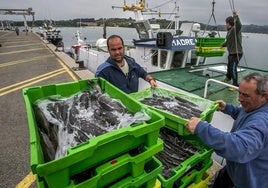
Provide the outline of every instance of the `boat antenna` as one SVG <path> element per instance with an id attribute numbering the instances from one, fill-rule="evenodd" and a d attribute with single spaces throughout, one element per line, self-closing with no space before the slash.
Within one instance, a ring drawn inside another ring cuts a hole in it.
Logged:
<path id="1" fill-rule="evenodd" d="M 176 31 L 178 31 L 180 26 L 179 27 L 180 23 L 179 16 L 180 18 L 179 13 L 179 6 L 176 0 L 175 2 L 176 13 L 175 18 L 175 27 Z"/>

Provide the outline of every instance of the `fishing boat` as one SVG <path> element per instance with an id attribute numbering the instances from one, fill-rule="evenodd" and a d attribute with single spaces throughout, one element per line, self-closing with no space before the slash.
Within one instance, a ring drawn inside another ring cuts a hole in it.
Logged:
<path id="1" fill-rule="evenodd" d="M 151 24 L 149 19 L 144 19 L 144 15 L 149 9 L 145 7 L 145 1 L 140 1 L 139 4 L 129 6 L 125 4 L 121 7 L 112 7 L 115 8 L 121 8 L 125 11 L 132 11 L 135 16 L 135 21 L 134 25 L 137 32 L 137 39 L 133 39 L 133 45 L 126 47 L 125 51 L 126 55 L 132 57 L 148 72 L 154 76 L 160 86 L 168 87 L 176 90 L 178 89 L 193 94 L 213 100 L 225 98 L 227 102 L 238 104 L 236 92 L 230 92 L 228 88 L 238 89 L 235 86 L 221 82 L 225 77 L 227 69 L 226 63 L 220 62 L 207 63 L 211 58 L 216 57 L 223 56 L 226 50 L 221 45 L 225 39 L 220 34 L 217 28 L 211 31 L 206 28 L 202 31 L 199 23 L 193 22 L 180 22 L 179 17 L 179 11 L 178 0 L 175 0 L 175 6 L 173 14 L 175 18 L 171 21 L 170 28 L 163 29 L 157 24 Z M 78 31 L 74 34 L 78 42 L 71 47 L 76 55 L 76 60 L 83 61 L 84 65 L 92 72 L 95 73 L 98 66 L 106 60 L 109 56 L 107 49 L 106 38 L 101 38 L 97 40 L 94 46 L 90 46 L 80 37 L 82 32 Z M 267 71 L 254 69 L 247 67 L 238 66 L 238 76 L 240 80 L 245 75 L 251 72 L 260 72 L 267 75 Z M 215 1 L 213 0 L 212 5 L 212 13 L 210 19 L 215 18 L 214 13 L 214 9 Z M 141 80 L 140 89 L 149 86 Z"/>
<path id="2" fill-rule="evenodd" d="M 149 72 L 167 70 L 173 67 L 185 67 L 191 64 L 199 64 L 202 60 L 194 54 L 195 48 L 195 36 L 200 30 L 200 24 L 196 23 L 182 23 L 180 27 L 179 26 L 178 15 L 175 15 L 174 29 L 161 29 L 158 24 L 150 24 L 149 19 L 144 19 L 142 10 L 144 9 L 145 1 L 141 1 L 140 4 L 131 6 L 125 5 L 122 7 L 124 11 L 130 11 L 134 12 L 136 22 L 133 24 L 137 31 L 138 39 L 133 39 L 133 46 L 128 46 L 126 50 L 126 54 L 134 58 Z M 80 36 L 80 30 L 75 35 L 78 43 L 72 46 L 76 51 L 79 47 L 79 59 L 83 60 L 86 66 L 90 71 L 95 72 L 99 64 L 106 60 L 110 56 L 107 51 L 106 38 L 101 38 L 96 41 L 96 45 L 89 49 L 84 43 Z M 171 62 L 177 58 L 179 63 L 175 64 Z M 173 41 L 176 41 L 175 46 Z"/>
<path id="3" fill-rule="evenodd" d="M 61 34 L 60 33 L 61 31 L 56 28 L 56 25 L 54 21 L 52 20 L 45 20 L 43 24 L 43 27 L 40 27 L 39 35 L 49 42 L 53 44 L 58 47 L 63 47 L 63 38 Z"/>
<path id="4" fill-rule="evenodd" d="M 121 8 L 125 11 L 132 11 L 135 16 L 135 21 L 134 25 L 136 29 L 138 38 L 133 40 L 133 46 L 126 46 L 125 52 L 128 56 L 132 57 L 148 72 L 157 80 L 158 86 L 164 88 L 208 99 L 214 101 L 223 98 L 226 102 L 238 105 L 238 93 L 230 91 L 230 88 L 238 89 L 237 87 L 227 83 L 221 82 L 225 77 L 227 70 L 227 64 L 223 62 L 219 62 L 207 63 L 209 58 L 218 57 L 224 55 L 226 49 L 221 46 L 225 39 L 220 34 L 218 30 L 208 31 L 206 26 L 205 30 L 201 30 L 200 24 L 195 22 L 180 22 L 179 17 L 179 11 L 178 0 L 173 1 L 175 6 L 174 19 L 171 23 L 170 28 L 162 29 L 158 24 L 151 24 L 148 19 L 144 19 L 144 15 L 148 10 L 145 6 L 145 1 L 143 0 L 138 4 L 129 6 L 125 4 L 121 7 L 112 7 L 115 8 Z M 72 46 L 75 51 L 76 56 L 76 60 L 83 61 L 85 67 L 87 67 L 91 72 L 95 73 L 98 66 L 106 60 L 109 56 L 107 49 L 106 38 L 99 38 L 94 46 L 90 46 L 80 37 L 82 32 L 78 31 L 75 35 L 77 43 Z M 211 123 L 222 130 L 230 131 L 231 127 L 226 127 L 226 124 L 232 125 L 233 121 L 231 118 L 219 112 L 215 112 Z M 241 80 L 243 76 L 253 72 L 259 72 L 268 76 L 268 71 L 246 67 L 238 66 L 238 80 Z M 140 78 L 139 91 L 148 88 L 148 83 Z M 214 13 L 214 9 L 215 1 L 213 0 L 212 5 L 212 11 L 210 19 L 215 18 Z"/>
<path id="5" fill-rule="evenodd" d="M 143 0 L 138 4 L 129 6 L 125 4 L 121 8 L 125 11 L 131 11 L 134 13 L 136 22 L 134 23 L 137 33 L 138 38 L 133 40 L 133 45 L 129 46 L 125 46 L 125 54 L 133 58 L 148 72 L 156 79 L 159 88 L 164 88 L 173 91 L 182 93 L 186 95 L 208 99 L 212 101 L 223 99 L 227 102 L 238 105 L 238 93 L 230 90 L 230 88 L 238 89 L 237 87 L 227 83 L 221 82 L 225 77 L 227 70 L 227 63 L 219 62 L 208 63 L 209 58 L 222 56 L 225 53 L 226 49 L 220 46 L 226 38 L 221 37 L 218 31 L 207 31 L 206 29 L 202 31 L 199 23 L 191 22 L 184 22 L 180 23 L 179 18 L 179 13 L 178 0 L 175 0 L 175 7 L 174 20 L 168 29 L 162 29 L 158 24 L 151 24 L 149 20 L 144 18 L 144 13 L 146 12 L 145 1 Z M 87 45 L 85 41 L 81 38 L 81 32 L 78 30 L 75 36 L 78 42 L 72 46 L 75 56 L 75 60 L 84 63 L 84 66 L 94 73 L 96 72 L 98 66 L 106 60 L 109 56 L 105 37 L 98 39 L 94 45 Z M 230 131 L 233 122 L 232 118 L 220 112 L 215 111 L 210 124 L 224 131 Z M 241 80 L 243 76 L 253 72 L 258 72 L 268 76 L 268 71 L 246 67 L 238 66 L 238 80 Z M 148 83 L 140 78 L 139 92 L 149 87 Z M 225 160 L 213 153 L 213 159 L 219 163 L 223 164 Z M 214 9 L 215 1 L 212 2 L 212 11 Z M 213 11 L 211 17 L 214 17 Z"/>

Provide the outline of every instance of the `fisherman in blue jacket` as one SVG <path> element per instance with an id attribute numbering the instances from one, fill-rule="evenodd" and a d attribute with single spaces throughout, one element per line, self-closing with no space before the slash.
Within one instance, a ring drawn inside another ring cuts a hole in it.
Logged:
<path id="1" fill-rule="evenodd" d="M 226 159 L 226 164 L 224 168 L 220 170 L 218 177 L 216 179 L 213 187 L 218 188 L 226 188 L 230 187 L 243 188 L 268 188 L 268 102 L 268 77 L 257 73 L 251 73 L 243 78 L 239 86 L 239 95 L 238 99 L 242 107 L 238 107 L 228 104 L 221 100 L 217 101 L 219 105 L 219 111 L 229 115 L 234 119 L 234 123 L 230 132 L 224 132 L 214 127 L 210 124 L 195 117 L 191 118 L 185 125 L 190 132 L 199 136 L 204 143 L 214 149 L 215 152 Z"/>
<path id="2" fill-rule="evenodd" d="M 144 80 L 148 81 L 152 88 L 157 86 L 156 82 L 153 77 L 146 72 L 134 59 L 125 55 L 124 43 L 121 37 L 117 35 L 111 35 L 107 40 L 107 45 L 110 56 L 105 62 L 98 67 L 95 76 L 97 77 L 101 77 L 105 79 L 123 91 L 127 93 L 137 92 L 139 85 L 139 78 L 143 78 Z"/>

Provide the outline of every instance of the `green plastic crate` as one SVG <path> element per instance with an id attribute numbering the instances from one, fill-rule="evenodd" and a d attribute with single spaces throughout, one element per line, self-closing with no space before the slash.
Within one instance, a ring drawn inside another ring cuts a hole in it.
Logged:
<path id="1" fill-rule="evenodd" d="M 200 116 L 201 119 L 208 122 L 211 122 L 214 113 L 218 107 L 216 103 L 206 99 L 200 97 L 188 96 L 186 94 L 173 91 L 161 88 L 157 88 L 151 89 L 152 88 L 148 88 L 141 91 L 135 93 L 129 94 L 129 95 L 135 99 L 140 101 L 145 98 L 148 97 L 152 97 L 153 93 L 161 93 L 161 95 L 170 96 L 177 96 L 181 98 L 185 99 L 198 105 L 202 105 L 202 112 Z M 188 130 L 184 126 L 187 121 L 188 123 L 188 119 L 183 118 L 166 111 L 150 106 L 148 107 L 156 111 L 165 117 L 165 126 L 177 132 L 180 136 L 188 135 L 190 134 Z"/>
<path id="2" fill-rule="evenodd" d="M 207 170 L 207 169 L 211 167 L 213 163 L 211 156 L 213 152 L 214 151 L 203 144 L 203 143 L 197 136 L 193 135 L 189 135 L 183 137 L 184 140 L 192 145 L 200 147 L 200 151 L 188 158 L 172 170 L 172 174 L 170 177 L 166 178 L 161 174 L 158 175 L 158 179 L 161 183 L 161 187 L 166 188 L 178 187 L 183 188 L 188 186 L 194 183 L 198 183 L 203 180 L 202 179 L 203 175 Z"/>
<path id="3" fill-rule="evenodd" d="M 197 57 L 198 56 L 205 57 L 218 57 L 223 56 L 225 52 L 196 52 Z"/>
<path id="4" fill-rule="evenodd" d="M 161 163 L 156 157 L 152 157 L 152 159 L 145 164 L 145 170 L 143 174 L 135 178 L 129 176 L 120 181 L 119 181 L 116 183 L 108 186 L 108 187 L 113 188 L 141 188 L 139 187 L 146 188 L 150 188 L 154 187 L 155 183 L 157 179 L 157 175 L 160 173 L 161 173 L 162 168 L 162 164 Z"/>
<path id="5" fill-rule="evenodd" d="M 164 117 L 137 102 L 105 80 L 101 79 L 101 87 L 103 91 L 113 98 L 120 100 L 131 113 L 137 112 L 144 108 L 151 118 L 149 121 L 115 130 L 94 138 L 75 147 L 68 149 L 66 156 L 49 162 L 45 162 L 40 141 L 40 137 L 38 133 L 38 129 L 33 109 L 33 104 L 39 99 L 54 95 L 60 95 L 64 97 L 68 97 L 85 89 L 89 89 L 88 80 L 79 80 L 79 81 L 33 87 L 23 89 L 23 95 L 26 107 L 30 138 L 30 161 L 32 172 L 37 175 L 40 182 L 45 182 L 50 187 L 59 181 L 61 187 L 66 187 L 69 183 L 71 177 L 87 169 L 104 163 L 142 145 L 149 147 L 157 144 L 158 137 L 160 128 L 164 125 Z M 92 79 L 92 81 L 97 82 L 97 79 Z"/>
<path id="6" fill-rule="evenodd" d="M 185 188 L 191 185 L 192 186 L 196 184 L 198 184 L 202 181 L 203 175 L 212 165 L 214 160 L 210 159 L 206 161 L 200 161 L 200 165 L 202 162 L 203 168 L 204 169 L 198 170 L 194 169 L 185 173 L 180 174 L 181 169 L 177 171 L 177 170 L 174 171 L 174 175 L 171 177 L 167 179 L 160 175 L 158 175 L 158 179 L 161 183 L 161 187 L 164 188 L 171 188 L 176 187 Z M 189 168 L 193 167 L 191 165 L 187 167 Z M 188 169 L 183 169 L 186 170 Z"/>
<path id="7" fill-rule="evenodd" d="M 195 48 L 196 50 L 196 54 L 197 56 L 206 57 L 210 57 L 223 56 L 225 52 L 225 49 L 227 48 L 223 47 L 197 47 Z"/>
<path id="8" fill-rule="evenodd" d="M 223 42 L 224 44 L 225 38 L 206 38 L 198 37 L 195 45 L 196 53 L 197 56 L 206 57 L 212 57 L 223 56 L 224 53 L 226 48 L 221 46 Z"/>
<path id="9" fill-rule="evenodd" d="M 195 46 L 198 47 L 220 47 L 223 42 L 224 44 L 225 38 L 219 37 L 214 37 L 216 38 L 210 37 L 212 38 L 204 37 L 198 37 L 196 41 L 196 42 Z"/>
<path id="10" fill-rule="evenodd" d="M 127 184 L 135 182 L 139 184 L 147 184 L 161 172 L 162 166 L 161 162 L 152 156 L 163 149 L 163 143 L 161 139 L 159 139 L 157 144 L 145 149 L 146 150 L 137 155 L 133 156 L 131 154 L 127 153 L 111 160 L 105 163 L 93 168 L 85 170 L 85 171 L 70 178 L 70 184 L 65 187 L 80 188 L 90 188 L 113 187 L 116 183 L 116 185 Z M 39 188 L 44 188 L 48 186 L 43 181 L 39 181 L 40 177 L 37 176 L 37 184 Z M 55 182 L 54 184 L 48 187 L 61 187 L 61 182 Z"/>
<path id="11" fill-rule="evenodd" d="M 227 48 L 223 47 L 218 47 L 212 46 L 214 47 L 198 47 L 194 48 L 196 49 L 196 55 L 199 56 L 206 57 L 210 57 L 223 56 L 224 52 L 225 54 L 225 49 Z"/>
<path id="12" fill-rule="evenodd" d="M 209 177 L 207 177 L 206 171 L 212 166 L 213 162 L 213 161 L 211 158 L 210 160 L 207 164 L 203 169 L 199 171 L 195 169 L 186 174 L 186 175 L 179 179 L 175 182 L 175 187 L 186 188 L 190 188 L 188 187 L 195 188 L 205 188 L 206 186 L 206 184 L 209 179 Z M 161 187 L 165 188 L 167 187 L 163 186 Z M 205 178 L 207 179 L 204 179 Z"/>
<path id="13" fill-rule="evenodd" d="M 93 177 L 84 180 L 84 179 L 81 180 L 81 174 L 76 175 L 80 180 L 79 182 L 72 180 L 69 187 L 82 188 L 93 188 L 110 187 L 114 184 L 125 180 L 126 176 L 134 180 L 137 179 L 141 179 L 148 170 L 148 168 L 153 169 L 148 164 L 152 159 L 153 155 L 154 155 L 163 149 L 163 142 L 159 138 L 157 144 L 148 148 L 142 153 L 135 156 L 132 156 L 128 153 L 119 157 L 113 159 L 95 168 L 93 173 Z M 156 166 L 161 169 L 160 165 Z M 157 174 L 155 174 L 156 179 Z"/>
<path id="14" fill-rule="evenodd" d="M 187 187 L 190 188 L 206 188 L 208 187 L 208 183 L 210 179 L 210 174 L 207 172 L 205 172 L 202 176 L 202 178 L 200 182 L 195 183 L 195 182 L 191 184 L 189 184 L 191 185 Z"/>

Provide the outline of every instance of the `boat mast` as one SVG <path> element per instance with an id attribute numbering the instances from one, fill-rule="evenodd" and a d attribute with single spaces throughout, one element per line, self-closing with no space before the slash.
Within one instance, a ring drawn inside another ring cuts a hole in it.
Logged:
<path id="1" fill-rule="evenodd" d="M 175 7 L 176 11 L 175 18 L 175 30 L 178 31 L 180 26 L 179 25 L 179 7 L 178 3 L 179 5 L 178 1 L 180 0 L 175 0 Z"/>

